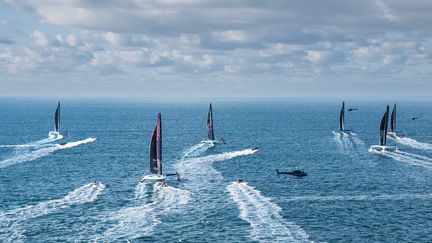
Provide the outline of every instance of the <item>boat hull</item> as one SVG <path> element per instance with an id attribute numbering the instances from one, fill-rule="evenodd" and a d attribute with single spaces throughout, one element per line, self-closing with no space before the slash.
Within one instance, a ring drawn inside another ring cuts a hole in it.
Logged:
<path id="1" fill-rule="evenodd" d="M 166 179 L 166 176 L 164 175 L 147 175 L 143 177 L 141 181 L 148 181 L 146 180 L 153 181 L 162 181 Z"/>
<path id="2" fill-rule="evenodd" d="M 385 146 L 377 145 L 373 145 L 369 148 L 369 152 L 376 153 L 383 153 L 387 151 L 393 151 L 397 150 L 397 147 L 395 146 Z"/>

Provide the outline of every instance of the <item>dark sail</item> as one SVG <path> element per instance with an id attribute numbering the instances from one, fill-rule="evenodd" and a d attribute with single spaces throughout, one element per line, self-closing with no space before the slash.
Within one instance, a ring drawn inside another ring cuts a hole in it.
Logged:
<path id="1" fill-rule="evenodd" d="M 162 128 L 161 113 L 158 113 L 157 120 L 157 127 L 156 142 L 157 148 L 156 146 L 157 154 L 157 161 L 158 171 L 158 175 L 162 175 Z"/>
<path id="2" fill-rule="evenodd" d="M 149 149 L 149 160 L 150 164 L 149 165 L 151 174 L 152 173 L 158 173 L 157 158 L 156 142 L 157 126 L 155 126 L 155 127 L 152 134 Z"/>
<path id="3" fill-rule="evenodd" d="M 207 119 L 208 136 L 208 140 L 209 139 L 213 141 L 215 139 L 213 125 L 213 118 L 212 109 L 212 105 L 210 102 L 209 109 Z"/>
<path id="4" fill-rule="evenodd" d="M 58 102 L 58 105 L 55 112 L 55 122 L 54 127 L 56 132 L 60 132 L 60 102 Z"/>
<path id="5" fill-rule="evenodd" d="M 157 122 L 152 134 L 149 149 L 149 162 L 150 172 L 156 174 L 161 175 L 162 173 L 162 144 L 161 123 L 161 115 L 162 114 L 158 113 Z"/>
<path id="6" fill-rule="evenodd" d="M 391 132 L 394 132 L 395 134 L 396 130 L 396 104 L 394 104 L 394 105 L 391 116 L 390 127 Z"/>
<path id="7" fill-rule="evenodd" d="M 342 106 L 340 112 L 339 123 L 341 132 L 343 129 L 344 131 L 344 121 L 345 105 L 343 101 Z"/>
<path id="8" fill-rule="evenodd" d="M 380 128 L 380 141 L 379 145 L 384 146 L 386 146 L 386 142 L 388 126 L 388 120 L 389 106 L 387 106 L 386 112 L 384 114 L 381 121 Z"/>

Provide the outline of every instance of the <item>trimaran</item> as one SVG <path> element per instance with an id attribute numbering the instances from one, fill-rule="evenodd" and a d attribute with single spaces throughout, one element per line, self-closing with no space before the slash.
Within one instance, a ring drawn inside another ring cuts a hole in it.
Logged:
<path id="1" fill-rule="evenodd" d="M 179 179 L 179 174 L 177 173 L 167 174 L 163 174 L 162 165 L 162 124 L 161 113 L 158 113 L 157 118 L 156 125 L 152 133 L 149 148 L 149 168 L 152 175 L 147 175 L 143 177 L 142 182 L 146 180 L 150 180 L 163 181 L 165 180 L 167 176 L 177 176 L 177 179 Z"/>
<path id="2" fill-rule="evenodd" d="M 61 135 L 60 128 L 60 101 L 59 101 L 56 108 L 54 116 L 54 131 L 50 132 L 49 135 L 52 135 L 57 136 Z"/>
<path id="3" fill-rule="evenodd" d="M 339 120 L 339 127 L 340 127 L 339 131 L 342 132 L 351 132 L 352 130 L 345 129 L 345 103 L 343 100 L 342 106 L 340 111 Z"/>
<path id="4" fill-rule="evenodd" d="M 345 103 L 343 100 L 339 115 L 339 131 L 335 131 L 335 133 L 338 133 L 342 135 L 345 133 L 351 133 L 352 131 L 353 130 L 345 129 Z"/>
<path id="5" fill-rule="evenodd" d="M 209 108 L 207 116 L 207 128 L 208 138 L 212 143 L 217 144 L 224 144 L 225 142 L 223 138 L 219 141 L 215 139 L 213 123 L 213 112 L 212 105 L 210 102 L 209 107 Z"/>
<path id="6" fill-rule="evenodd" d="M 402 133 L 397 131 L 396 126 L 396 104 L 394 104 L 392 112 L 390 118 L 390 131 L 388 132 L 388 136 L 394 138 L 399 137 L 404 135 Z"/>
<path id="7" fill-rule="evenodd" d="M 60 130 L 61 119 L 61 107 L 60 102 L 59 100 L 54 114 L 54 131 L 49 132 L 49 136 L 54 136 L 58 138 L 56 139 L 60 139 L 63 138 L 63 134 Z M 68 143 L 66 142 L 62 142 L 64 143 L 60 143 L 60 145 L 65 145 Z M 66 133 L 69 137 L 69 133 L 67 132 Z"/>
<path id="8" fill-rule="evenodd" d="M 387 144 L 388 124 L 389 110 L 389 106 L 386 107 L 386 112 L 384 113 L 380 123 L 380 135 L 379 144 L 377 145 L 373 145 L 369 148 L 369 152 L 378 152 L 393 151 L 397 149 L 396 146 L 388 146 Z"/>

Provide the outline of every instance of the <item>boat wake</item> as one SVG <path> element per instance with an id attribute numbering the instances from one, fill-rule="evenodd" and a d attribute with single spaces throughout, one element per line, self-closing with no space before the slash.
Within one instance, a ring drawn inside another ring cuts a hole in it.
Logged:
<path id="1" fill-rule="evenodd" d="M 413 165 L 420 166 L 421 166 L 428 169 L 432 169 L 432 158 L 427 157 L 398 150 L 394 151 L 386 151 L 382 153 L 383 152 L 373 152 L 375 153 L 392 158 L 393 159 L 401 162 L 405 162 Z"/>
<path id="2" fill-rule="evenodd" d="M 73 142 L 68 142 L 68 143 L 64 145 L 56 144 L 51 144 L 35 150 L 30 151 L 26 150 L 17 150 L 15 155 L 13 157 L 0 161 L 0 168 L 4 168 L 12 165 L 24 162 L 31 161 L 35 160 L 48 155 L 58 150 L 70 148 L 78 146 L 82 144 L 93 142 L 97 139 L 95 138 L 88 138 L 86 139 Z"/>
<path id="3" fill-rule="evenodd" d="M 228 160 L 236 157 L 254 154 L 258 150 L 250 149 L 247 149 L 243 150 L 230 152 L 226 152 L 218 154 L 205 156 L 203 157 L 198 157 L 185 160 L 181 162 L 188 163 L 210 163 L 220 161 Z"/>
<path id="4" fill-rule="evenodd" d="M 182 159 L 199 156 L 200 155 L 210 148 L 214 146 L 214 142 L 210 140 L 205 140 L 207 141 L 201 141 L 200 143 L 193 146 L 184 151 L 183 156 L 182 154 Z"/>
<path id="5" fill-rule="evenodd" d="M 393 136 L 389 136 L 389 138 L 393 139 L 395 141 L 400 144 L 408 146 L 413 148 L 425 150 L 432 150 L 432 144 L 421 142 L 418 141 L 414 139 L 406 137 Z"/>
<path id="6" fill-rule="evenodd" d="M 188 181 L 183 186 L 193 194 L 193 204 L 187 205 L 185 210 L 188 221 L 197 231 L 205 233 L 220 232 L 224 231 L 227 235 L 232 234 L 238 234 L 238 232 L 232 231 L 227 232 L 223 224 L 213 224 L 217 221 L 223 222 L 226 220 L 225 215 L 225 210 L 227 206 L 231 206 L 231 203 L 225 195 L 225 182 L 221 173 L 213 167 L 213 162 L 228 160 L 240 156 L 246 156 L 255 153 L 257 150 L 248 149 L 244 150 L 223 153 L 201 157 L 189 158 L 178 161 L 173 167 Z"/>
<path id="7" fill-rule="evenodd" d="M 376 195 L 357 195 L 335 196 L 301 196 L 285 198 L 284 201 L 290 202 L 303 201 L 364 201 L 387 200 L 392 200 L 396 201 L 401 200 L 432 200 L 432 193 L 427 193 L 425 194 L 400 194 L 392 195 L 388 194 Z"/>
<path id="8" fill-rule="evenodd" d="M 152 234 L 156 226 L 161 223 L 161 217 L 166 214 L 177 209 L 181 208 L 181 206 L 187 204 L 191 197 L 191 193 L 189 191 L 183 190 L 169 186 L 163 186 L 160 182 L 156 182 L 153 186 L 153 190 L 151 198 L 148 203 L 143 203 L 139 205 L 122 209 L 109 217 L 109 221 L 116 221 L 116 225 L 107 230 L 102 237 L 104 241 L 113 241 L 129 239 L 134 239 Z M 140 190 L 146 189 L 144 187 L 136 187 Z M 139 195 L 140 191 L 135 193 Z"/>
<path id="9" fill-rule="evenodd" d="M 333 134 L 336 135 L 333 137 L 342 153 L 346 153 L 344 154 L 351 153 L 355 148 L 364 149 L 365 149 L 365 143 L 360 139 L 356 133 L 348 132 L 335 132 L 334 130 Z"/>
<path id="10" fill-rule="evenodd" d="M 222 175 L 210 165 L 214 162 L 229 160 L 236 157 L 249 155 L 253 154 L 258 150 L 248 149 L 243 150 L 223 153 L 201 157 L 191 158 L 182 160 L 175 165 L 176 170 L 183 176 L 186 175 L 186 177 L 193 179 L 193 178 L 201 180 L 218 179 L 223 179 Z"/>
<path id="11" fill-rule="evenodd" d="M 104 225 L 111 224 L 115 225 L 109 228 L 100 236 L 96 237 L 95 241 L 114 241 L 134 239 L 150 235 L 154 232 L 156 226 L 160 224 L 162 217 L 177 210 L 185 207 L 195 193 L 185 189 L 181 189 L 170 186 L 163 186 L 161 182 L 155 182 L 154 184 L 147 182 L 137 184 L 135 191 L 135 203 L 133 206 L 124 208 L 108 216 L 107 219 L 103 219 Z M 213 179 L 213 175 L 220 175 L 220 173 L 211 167 L 211 162 L 224 160 L 240 156 L 254 153 L 256 151 L 248 150 L 238 151 L 195 158 L 190 158 L 182 160 L 176 165 L 182 177 L 186 177 L 189 181 L 184 185 L 188 189 L 194 189 L 198 184 L 203 185 L 202 183 L 194 183 L 195 179 L 201 175 L 207 179 L 210 171 L 215 174 L 210 174 Z M 204 147 L 196 145 L 185 151 L 195 151 Z M 199 197 L 193 199 L 200 201 Z M 192 152 L 187 156 L 193 156 Z M 196 173 L 197 169 L 201 172 Z M 191 208 L 198 206 L 194 205 Z"/>
<path id="12" fill-rule="evenodd" d="M 35 205 L 30 205 L 25 207 L 13 209 L 5 212 L 0 212 L 0 241 L 5 242 L 11 242 L 24 241 L 25 237 L 23 228 L 23 223 L 27 220 L 39 217 L 56 212 L 58 210 L 67 208 L 71 206 L 95 201 L 102 193 L 105 187 L 102 183 L 97 184 L 89 183 L 74 190 L 61 199 L 57 199 L 41 202 Z"/>
<path id="13" fill-rule="evenodd" d="M 234 201 L 238 206 L 240 210 L 240 218 L 248 222 L 251 226 L 250 237 L 255 240 L 261 242 L 311 242 L 306 232 L 299 226 L 291 222 L 287 222 L 280 214 L 282 210 L 278 205 L 274 203 L 268 198 L 263 196 L 260 191 L 250 186 L 246 182 L 241 183 L 233 182 L 227 186 L 227 190 Z"/>
<path id="14" fill-rule="evenodd" d="M 62 135 L 56 132 L 49 132 L 48 137 L 48 138 L 43 139 L 29 143 L 25 144 L 13 145 L 0 145 L 0 147 L 5 148 L 14 148 L 37 147 L 50 146 L 53 144 L 47 144 L 61 139 L 64 137 Z"/>

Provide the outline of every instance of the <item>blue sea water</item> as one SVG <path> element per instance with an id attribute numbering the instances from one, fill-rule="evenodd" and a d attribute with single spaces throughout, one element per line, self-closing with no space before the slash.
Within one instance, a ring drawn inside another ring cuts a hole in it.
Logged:
<path id="1" fill-rule="evenodd" d="M 0 241 L 8 242 L 87 241 L 113 242 L 130 240 L 134 242 L 375 242 L 432 242 L 432 124 L 432 100 L 425 98 L 391 100 L 345 99 L 347 107 L 357 107 L 358 111 L 346 112 L 346 127 L 354 130 L 353 134 L 338 135 L 333 133 L 338 127 L 338 115 L 342 100 L 334 99 L 238 100 L 231 101 L 217 100 L 213 102 L 215 135 L 226 139 L 226 144 L 212 144 L 206 141 L 206 118 L 208 103 L 202 99 L 188 102 L 164 101 L 88 100 L 68 99 L 62 101 L 62 130 L 70 134 L 59 140 L 47 133 L 53 130 L 53 120 L 56 101 L 48 99 L 1 98 L 0 106 Z M 162 112 L 164 169 L 166 173 L 178 171 L 182 179 L 179 183 L 170 177 L 167 187 L 156 183 L 140 183 L 141 178 L 148 173 L 148 147 L 157 112 Z M 378 155 L 367 152 L 369 146 L 377 143 L 379 123 L 386 104 L 398 103 L 398 127 L 406 136 L 388 141 L 398 145 L 399 151 Z M 301 179 L 276 174 L 275 169 L 292 170 L 299 166 L 309 174 Z M 93 178 L 101 183 L 97 186 L 90 183 Z M 246 183 L 234 182 L 240 176 Z M 67 140 L 67 146 L 58 145 Z M 257 152 L 251 151 L 255 147 L 260 147 Z M 410 117 L 420 117 L 413 121 Z"/>

